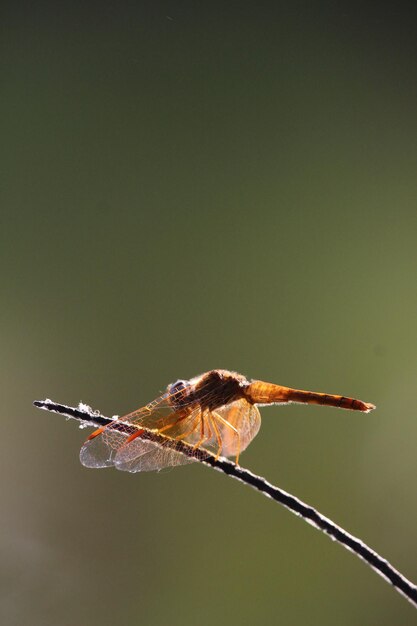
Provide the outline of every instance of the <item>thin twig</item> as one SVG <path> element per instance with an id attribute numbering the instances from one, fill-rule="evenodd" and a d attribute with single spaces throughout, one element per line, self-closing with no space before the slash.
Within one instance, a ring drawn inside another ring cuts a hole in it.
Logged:
<path id="1" fill-rule="evenodd" d="M 271 484 L 264 479 L 222 457 L 217 459 L 207 451 L 196 449 L 183 441 L 171 439 L 154 431 L 146 430 L 140 436 L 164 447 L 171 447 L 187 456 L 212 467 L 244 483 L 253 487 L 287 508 L 310 524 L 319 529 L 351 551 L 367 563 L 372 569 L 389 582 L 417 608 L 417 586 L 406 578 L 388 562 L 359 539 L 349 533 L 313 508 L 294 496 Z M 35 401 L 34 405 L 45 410 L 58 413 L 66 417 L 76 419 L 88 426 L 105 426 L 113 422 L 113 419 L 106 417 L 84 405 L 75 408 L 56 403 L 48 399 L 44 401 Z"/>

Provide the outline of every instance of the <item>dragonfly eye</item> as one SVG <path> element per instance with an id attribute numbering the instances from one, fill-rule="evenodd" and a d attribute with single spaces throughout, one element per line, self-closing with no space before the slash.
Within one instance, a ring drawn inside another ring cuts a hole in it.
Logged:
<path id="1" fill-rule="evenodd" d="M 184 393 L 188 385 L 188 381 L 187 381 L 180 379 L 174 383 L 169 386 L 169 393 L 172 394 L 181 395 L 183 391 Z"/>
<path id="2" fill-rule="evenodd" d="M 170 403 L 175 406 L 179 407 L 184 406 L 187 402 L 186 398 L 188 393 L 189 383 L 188 381 L 183 380 L 179 379 L 168 387 L 168 392 L 170 395 Z"/>

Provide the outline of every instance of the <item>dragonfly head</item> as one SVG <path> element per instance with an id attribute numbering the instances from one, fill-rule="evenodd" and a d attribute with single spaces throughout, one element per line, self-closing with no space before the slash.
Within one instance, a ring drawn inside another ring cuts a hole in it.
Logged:
<path id="1" fill-rule="evenodd" d="M 190 382 L 186 380 L 180 379 L 173 383 L 168 386 L 167 391 L 170 397 L 170 403 L 176 406 L 176 407 L 180 407 L 186 403 L 187 403 L 187 397 L 189 392 L 190 386 Z"/>

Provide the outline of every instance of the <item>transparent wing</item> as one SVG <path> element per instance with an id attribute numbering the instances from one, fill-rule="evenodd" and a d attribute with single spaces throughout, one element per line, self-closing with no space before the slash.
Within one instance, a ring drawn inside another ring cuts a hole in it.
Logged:
<path id="1" fill-rule="evenodd" d="M 204 421 L 199 406 L 187 413 L 183 412 L 175 413 L 175 420 L 172 416 L 171 422 L 160 428 L 158 432 L 163 435 L 166 441 L 156 443 L 139 438 L 127 442 L 119 448 L 115 455 L 113 463 L 117 469 L 132 472 L 138 472 L 160 470 L 164 468 L 187 464 L 196 460 L 177 451 L 172 446 L 172 441 L 181 440 L 194 445 L 198 444 L 201 438 L 199 434 L 202 430 Z"/>
<path id="2" fill-rule="evenodd" d="M 98 429 L 83 445 L 80 452 L 80 461 L 85 467 L 100 468 L 114 466 L 118 469 L 131 472 L 151 471 L 190 463 L 194 461 L 171 447 L 149 441 L 140 437 L 132 438 L 141 428 L 158 432 L 171 440 L 179 440 L 217 455 L 236 457 L 246 448 L 259 431 L 261 420 L 259 410 L 244 399 L 240 399 L 212 411 L 202 411 L 199 405 L 183 405 L 175 411 L 173 404 L 173 396 L 166 393 L 141 409 L 118 419 L 104 428 Z"/>
<path id="3" fill-rule="evenodd" d="M 114 465 L 114 459 L 118 449 L 126 442 L 130 434 L 126 429 L 117 429 L 112 425 L 105 428 L 102 433 L 92 439 L 88 439 L 81 448 L 80 453 L 80 461 L 85 467 L 92 468 L 102 468 L 109 467 Z"/>
<path id="4" fill-rule="evenodd" d="M 90 468 L 101 468 L 114 466 L 119 469 L 132 472 L 158 470 L 163 468 L 193 462 L 188 457 L 167 447 L 144 440 L 138 437 L 130 441 L 129 439 L 142 428 L 159 432 L 170 439 L 180 439 L 192 443 L 198 443 L 198 433 L 201 429 L 201 409 L 197 406 L 182 406 L 180 410 L 175 410 L 170 403 L 172 396 L 164 394 L 146 406 L 116 420 L 104 428 L 100 428 L 92 434 L 82 447 L 80 453 L 80 460 L 83 465 Z"/>
<path id="5" fill-rule="evenodd" d="M 244 399 L 240 399 L 228 404 L 224 405 L 212 413 L 212 418 L 220 435 L 221 443 L 221 455 L 229 457 L 238 456 L 250 443 L 257 434 L 260 428 L 261 422 L 260 412 L 256 406 L 251 404 Z"/>
<path id="6" fill-rule="evenodd" d="M 190 463 L 196 460 L 176 451 L 170 447 L 144 440 L 139 437 L 122 447 L 116 454 L 114 461 L 114 465 L 118 470 L 133 472 L 158 471 L 164 468 L 173 467 Z"/>

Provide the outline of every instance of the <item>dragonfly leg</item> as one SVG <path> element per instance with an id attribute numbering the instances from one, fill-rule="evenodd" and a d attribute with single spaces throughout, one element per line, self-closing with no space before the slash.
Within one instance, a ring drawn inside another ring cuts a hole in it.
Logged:
<path id="1" fill-rule="evenodd" d="M 194 450 L 195 449 L 199 448 L 206 438 L 205 433 L 205 414 L 206 413 L 202 412 L 200 418 L 200 438 L 194 446 Z"/>
<path id="2" fill-rule="evenodd" d="M 206 440 L 209 441 L 212 439 L 213 435 L 212 429 L 210 423 L 211 425 L 210 413 L 208 413 L 207 416 L 207 433 Z"/>
<path id="3" fill-rule="evenodd" d="M 217 413 L 214 413 L 213 415 L 215 419 L 216 419 L 221 422 L 224 426 L 232 430 L 236 436 L 238 440 L 237 452 L 235 460 L 235 462 L 238 466 L 239 457 L 240 455 L 241 443 L 240 434 L 239 432 L 232 424 Z"/>
<path id="4" fill-rule="evenodd" d="M 215 458 L 217 461 L 220 455 L 221 455 L 222 449 L 222 438 L 218 427 L 212 414 L 210 413 L 209 415 L 209 419 L 212 425 L 215 432 L 215 436 L 217 441 L 218 447 L 217 453 Z"/>

